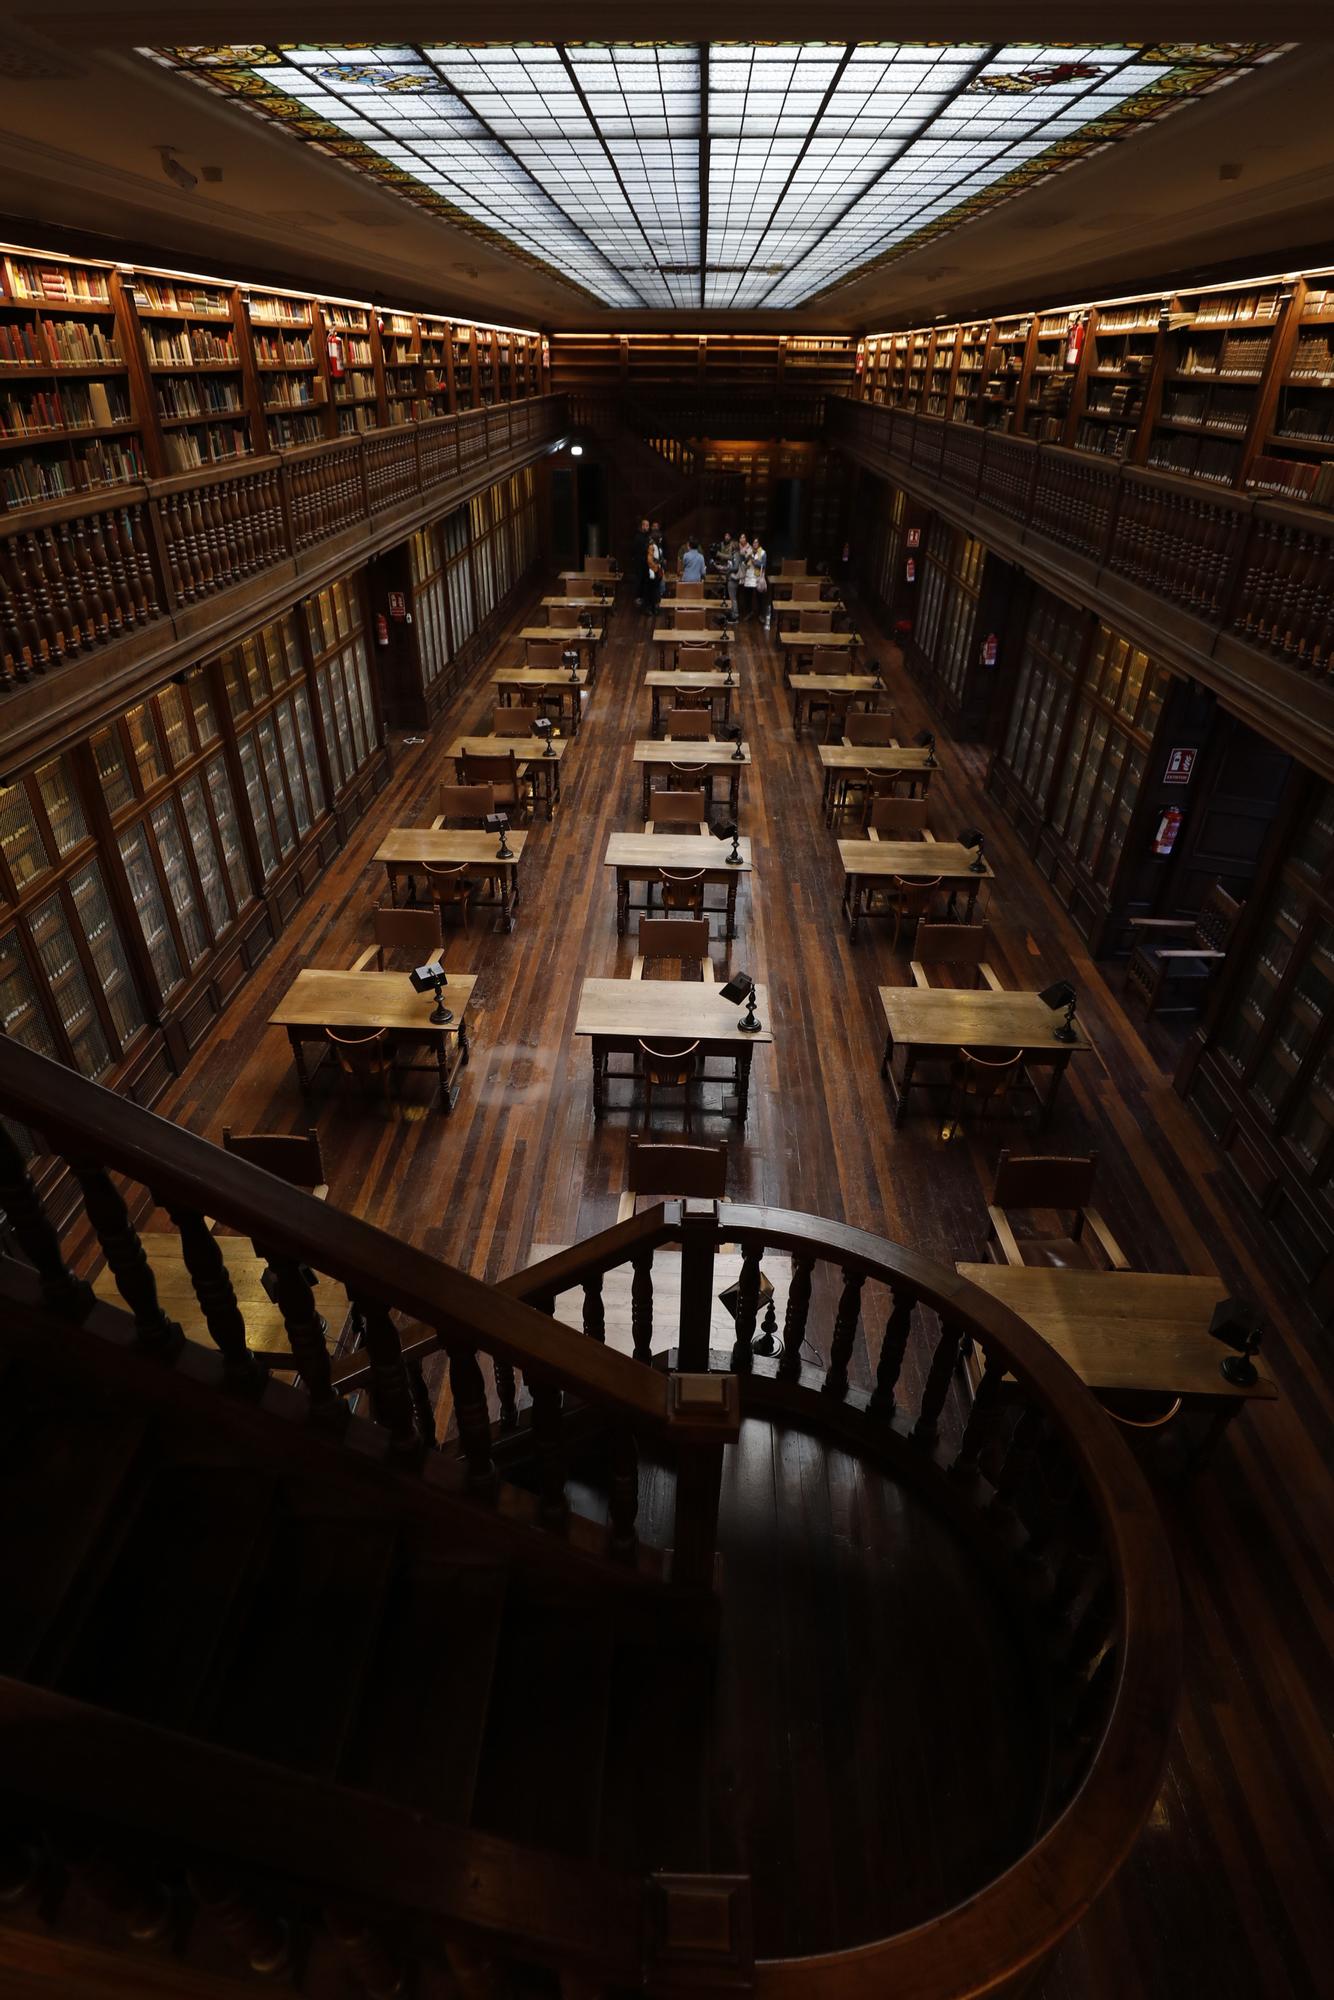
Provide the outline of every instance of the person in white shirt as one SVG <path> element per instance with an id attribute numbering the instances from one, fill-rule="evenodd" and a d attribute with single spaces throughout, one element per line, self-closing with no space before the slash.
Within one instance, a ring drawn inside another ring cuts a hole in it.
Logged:
<path id="1" fill-rule="evenodd" d="M 752 589 L 752 605 L 757 617 L 762 617 L 764 630 L 768 632 L 770 625 L 770 603 L 767 579 L 767 553 L 763 546 L 761 539 L 758 535 L 752 545 L 750 560 L 754 581 Z"/>

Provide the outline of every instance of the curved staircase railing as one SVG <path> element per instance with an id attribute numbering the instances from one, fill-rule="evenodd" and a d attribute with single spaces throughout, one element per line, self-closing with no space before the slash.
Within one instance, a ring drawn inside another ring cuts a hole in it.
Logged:
<path id="1" fill-rule="evenodd" d="M 526 1527 L 549 1549 L 577 1543 L 609 1576 L 700 1590 L 712 1581 L 721 1455 L 743 1412 L 772 1413 L 821 1431 L 922 1489 L 975 1542 L 1023 1612 L 1032 1671 L 1043 1676 L 1053 1720 L 1046 1811 L 1029 1850 L 965 1903 L 902 1935 L 800 1961 L 750 1960 L 745 1947 L 744 1886 L 727 1877 L 644 1884 L 636 1947 L 645 1987 L 750 1985 L 775 2000 L 854 2000 L 898 1992 L 929 2000 L 1018 1993 L 1114 1874 L 1144 1824 L 1160 1783 L 1179 1682 L 1178 1614 L 1172 1564 L 1146 1484 L 1112 1425 L 1058 1357 L 1018 1317 L 933 1262 L 857 1229 L 778 1208 L 670 1202 L 489 1287 L 298 1191 L 0 1036 L 0 1113 L 27 1126 L 73 1171 L 83 1212 L 61 1236 L 33 1186 L 14 1132 L 0 1123 L 0 1201 L 25 1262 L 18 1270 L 46 1315 L 91 1324 L 98 1310 L 66 1247 L 80 1227 L 99 1243 L 156 1380 L 184 1359 L 181 1332 L 163 1313 L 119 1177 L 131 1179 L 172 1217 L 216 1353 L 211 1382 L 245 1401 L 266 1391 L 207 1218 L 247 1233 L 268 1261 L 291 1344 L 305 1431 L 336 1444 L 353 1436 L 361 1464 L 495 1508 L 499 1441 L 526 1433 L 538 1487 Z M 577 1405 L 611 1429 L 610 1525 L 577 1524 L 564 1484 L 564 1425 Z M 675 1549 L 669 1569 L 634 1542 L 639 1444 L 676 1465 Z M 345 1286 L 361 1321 L 362 1352 L 335 1372 L 316 1319 L 309 1267 Z M 613 1959 L 592 1939 L 571 1961 L 568 1924 L 555 1924 L 533 1955 L 597 1984 L 625 1985 L 624 1918 Z M 426 1354 L 447 1354 L 459 1433 L 440 1451 L 416 1376 Z M 762 1312 L 765 1258 L 789 1260 L 779 1352 L 759 1360 L 751 1345 Z M 724 1253 L 736 1285 L 732 1352 L 710 1352 L 710 1319 Z M 606 1277 L 629 1269 L 628 1355 L 611 1346 Z M 685 1894 L 680 1936 L 708 1903 L 710 1944 L 674 1959 L 676 1894 Z M 407 1878 L 401 1898 L 384 1891 L 395 1922 L 447 1921 L 444 1909 L 424 1907 Z M 508 1896 L 463 1919 L 502 1954 Z M 678 1292 L 665 1345 L 659 1339 L 668 1258 Z M 347 1419 L 346 1394 L 366 1391 L 374 1426 Z M 971 1347 L 978 1387 L 970 1400 L 958 1362 Z M 855 1385 L 863 1341 L 874 1386 Z M 818 1327 L 820 1362 L 802 1358 Z M 627 1884 L 606 1884 L 623 1913 Z"/>

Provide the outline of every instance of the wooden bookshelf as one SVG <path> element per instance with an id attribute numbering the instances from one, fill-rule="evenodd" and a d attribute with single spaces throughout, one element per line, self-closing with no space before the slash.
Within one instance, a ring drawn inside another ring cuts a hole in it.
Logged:
<path id="1" fill-rule="evenodd" d="M 450 352 L 454 406 L 457 411 L 464 412 L 476 406 L 480 400 L 474 361 L 474 341 L 477 329 L 451 321 L 450 328 Z"/>
<path id="2" fill-rule="evenodd" d="M 1032 314 L 993 323 L 980 402 L 982 424 L 987 428 L 1017 433 L 1021 430 L 1028 379 L 1028 366 L 1034 328 Z"/>
<path id="3" fill-rule="evenodd" d="M 155 471 L 183 472 L 252 455 L 261 429 L 235 287 L 133 271 L 123 280 L 128 310 L 148 372 L 154 435 L 149 448 Z"/>
<path id="4" fill-rule="evenodd" d="M 423 355 L 417 317 L 408 313 L 385 311 L 379 314 L 376 326 L 379 344 L 382 397 L 385 421 L 391 425 L 409 423 L 437 413 L 423 394 Z"/>
<path id="5" fill-rule="evenodd" d="M 1065 435 L 1076 377 L 1079 370 L 1079 357 L 1069 358 L 1074 331 L 1083 316 L 1061 312 L 1041 314 L 1036 318 L 1033 329 L 1025 398 L 1021 421 L 1024 434 L 1044 442 L 1061 442 Z"/>
<path id="6" fill-rule="evenodd" d="M 450 323 L 444 319 L 420 315 L 417 322 L 421 361 L 420 392 L 425 416 L 434 417 L 451 413 L 455 407 L 451 389 L 451 346 Z"/>
<path id="7" fill-rule="evenodd" d="M 322 327 L 318 323 L 315 301 L 292 294 L 249 291 L 245 300 L 268 448 L 279 451 L 313 443 L 330 434 L 328 379 Z"/>
<path id="8" fill-rule="evenodd" d="M 377 351 L 372 332 L 371 310 L 339 302 L 319 301 L 318 314 L 323 323 L 325 358 L 337 435 L 346 435 L 377 428 L 380 422 L 380 391 L 377 375 Z"/>
<path id="9" fill-rule="evenodd" d="M 1274 336 L 1285 311 L 1284 287 L 1277 281 L 1263 287 L 1241 286 L 1183 295 L 1169 309 L 1161 393 L 1148 412 L 1150 426 L 1145 464 L 1227 487 L 1241 484 L 1248 446 L 1271 361 Z"/>

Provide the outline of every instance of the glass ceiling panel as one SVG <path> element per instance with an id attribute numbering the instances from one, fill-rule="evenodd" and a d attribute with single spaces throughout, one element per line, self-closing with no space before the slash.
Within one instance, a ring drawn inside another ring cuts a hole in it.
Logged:
<path id="1" fill-rule="evenodd" d="M 821 296 L 1079 160 L 1196 94 L 1279 52 L 1279 44 L 925 44 L 817 43 L 262 45 L 144 50 L 146 55 L 242 102 L 427 209 L 506 248 L 602 305 L 622 309 L 795 307 Z"/>

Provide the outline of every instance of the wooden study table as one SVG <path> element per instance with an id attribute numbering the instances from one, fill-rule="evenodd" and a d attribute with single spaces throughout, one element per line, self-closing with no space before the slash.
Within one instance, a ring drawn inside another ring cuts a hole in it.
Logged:
<path id="1" fill-rule="evenodd" d="M 756 1033 L 743 1035 L 738 1025 L 745 1011 L 744 1003 L 721 999 L 721 988 L 711 981 L 603 979 L 584 979 L 574 1033 L 592 1041 L 594 1117 L 599 1120 L 604 1112 L 609 1056 L 614 1053 L 634 1053 L 639 1040 L 655 1041 L 666 1038 L 700 1042 L 700 1057 L 721 1056 L 735 1063 L 736 1095 L 735 1117 L 743 1128 L 747 1117 L 751 1063 L 755 1047 L 773 1044 L 767 1021 L 767 988 L 756 986 L 756 1010 L 764 1026 Z"/>
<path id="2" fill-rule="evenodd" d="M 888 694 L 889 690 L 869 675 L 820 673 L 816 674 L 790 674 L 788 684 L 793 696 L 792 717 L 795 737 L 801 739 L 803 712 L 808 711 L 813 698 L 820 695 L 847 694 L 853 698 L 853 705 L 869 710 L 878 709 L 881 696 Z"/>
<path id="3" fill-rule="evenodd" d="M 990 864 L 984 860 L 980 873 L 971 868 L 975 850 L 954 842 L 885 841 L 864 839 L 839 839 L 838 848 L 845 875 L 842 906 L 849 919 L 849 938 L 855 940 L 868 889 L 878 882 L 885 884 L 890 878 L 925 879 L 939 878 L 957 891 L 967 890 L 965 921 L 971 921 L 981 883 L 995 879 Z"/>
<path id="4" fill-rule="evenodd" d="M 305 1043 L 320 1043 L 323 1056 L 329 1053 L 324 1034 L 325 1027 L 368 1030 L 386 1028 L 391 1049 L 399 1043 L 426 1045 L 433 1055 L 430 1065 L 404 1064 L 408 1069 L 433 1068 L 438 1075 L 442 1112 L 449 1114 L 457 1097 L 456 1075 L 469 1059 L 466 1013 L 477 975 L 450 970 L 442 1004 L 453 1011 L 451 1020 L 443 1025 L 430 1022 L 435 996 L 413 991 L 406 973 L 303 968 L 269 1019 L 269 1025 L 283 1027 L 287 1031 L 301 1088 L 308 1091 L 313 1077 L 305 1061 Z"/>
<path id="5" fill-rule="evenodd" d="M 710 713 L 716 715 L 716 703 L 722 701 L 722 723 L 730 722 L 732 697 L 740 692 L 740 679 L 734 672 L 730 678 L 721 671 L 708 669 L 680 671 L 654 669 L 645 674 L 645 685 L 651 690 L 652 704 L 651 732 L 656 737 L 661 733 L 661 700 L 664 692 L 707 692 L 710 696 Z"/>
<path id="6" fill-rule="evenodd" d="M 606 585 L 614 589 L 623 580 L 623 572 L 579 569 L 580 570 L 563 570 L 558 573 L 558 580 L 563 583 L 574 582 L 591 586 Z"/>
<path id="7" fill-rule="evenodd" d="M 469 879 L 497 880 L 501 891 L 500 913 L 508 930 L 513 931 L 520 896 L 519 869 L 526 840 L 525 830 L 511 828 L 505 838 L 512 855 L 504 859 L 497 857 L 498 835 L 480 830 L 417 827 L 394 829 L 387 833 L 372 859 L 386 866 L 392 904 L 397 902 L 397 877 L 428 865 L 451 866 L 470 862 Z"/>
<path id="8" fill-rule="evenodd" d="M 624 935 L 630 909 L 650 910 L 650 903 L 630 904 L 630 889 L 633 882 L 657 883 L 662 869 L 704 870 L 704 887 L 722 883 L 727 891 L 724 910 L 704 914 L 725 914 L 725 936 L 734 939 L 738 880 L 752 871 L 751 842 L 745 838 L 740 839 L 741 863 L 728 865 L 723 857 L 732 850 L 730 841 L 721 841 L 711 834 L 616 833 L 609 836 L 603 865 L 616 869 L 617 935 Z"/>
<path id="9" fill-rule="evenodd" d="M 730 642 L 730 638 L 716 628 L 679 629 L 674 626 L 655 626 L 652 633 L 653 642 L 657 648 L 660 668 L 675 667 L 680 650 L 695 647 L 716 653 Z"/>
<path id="10" fill-rule="evenodd" d="M 633 762 L 642 768 L 642 818 L 650 819 L 651 779 L 655 768 L 665 769 L 675 764 L 706 766 L 703 783 L 709 807 L 715 804 L 713 790 L 716 773 L 728 778 L 726 807 L 734 817 L 737 810 L 741 774 L 752 762 L 749 746 L 743 742 L 738 745 L 714 740 L 684 739 L 665 740 L 639 739 L 634 744 Z M 738 747 L 742 753 L 739 759 L 734 755 Z"/>
<path id="11" fill-rule="evenodd" d="M 574 611 L 601 611 L 606 609 L 605 600 L 599 596 L 580 595 L 567 596 L 559 595 L 545 595 L 540 600 L 541 607 L 548 610 L 564 608 Z"/>
<path id="12" fill-rule="evenodd" d="M 804 600 L 773 603 L 771 611 L 776 630 L 780 636 L 787 630 L 817 645 L 842 636 L 843 632 L 832 627 L 822 631 L 802 632 L 800 625 L 800 614 L 806 610 L 831 611 L 835 619 L 849 615 L 840 599 L 828 599 L 818 603 Z M 786 619 L 797 621 L 786 626 L 781 622 Z"/>
<path id="13" fill-rule="evenodd" d="M 523 704 L 526 699 L 550 689 L 559 689 L 561 694 L 561 720 L 569 719 L 572 732 L 577 732 L 582 716 L 582 697 L 589 684 L 589 678 L 585 670 L 577 669 L 578 680 L 571 680 L 568 670 L 521 667 L 500 669 L 492 675 L 492 683 L 496 687 L 498 705 L 506 706 Z"/>
<path id="14" fill-rule="evenodd" d="M 1090 1052 L 1092 1045 L 1078 1020 L 1073 1043 L 1059 1040 L 1053 1031 L 1063 1021 L 1063 1010 L 1052 1011 L 1034 992 L 885 986 L 878 991 L 888 1027 L 880 1074 L 889 1082 L 895 1102 L 894 1124 L 901 1126 L 919 1061 L 954 1057 L 960 1047 L 1021 1049 L 1024 1068 L 1048 1067 L 1053 1071 L 1047 1093 L 1038 1099 L 1038 1129 L 1048 1125 L 1064 1073 L 1072 1055 Z M 903 1050 L 903 1072 L 896 1078 L 892 1060 L 897 1049 Z"/>
<path id="15" fill-rule="evenodd" d="M 561 763 L 570 745 L 570 738 L 548 738 L 549 754 L 545 750 L 527 748 L 537 739 L 517 738 L 486 734 L 454 738 L 445 754 L 455 761 L 457 783 L 466 782 L 463 760 L 468 755 L 483 757 L 502 756 L 512 750 L 516 752 L 516 772 L 521 779 L 530 777 L 539 781 L 545 818 L 551 820 L 554 803 L 560 800 Z M 521 742 L 525 747 L 525 754 L 517 755 Z"/>
<path id="16" fill-rule="evenodd" d="M 1181 1398 L 1183 1404 L 1212 1412 L 1214 1420 L 1194 1458 L 1196 1466 L 1208 1457 L 1222 1432 L 1247 1400 L 1275 1400 L 1277 1386 L 1259 1370 L 1252 1385 L 1234 1385 L 1223 1376 L 1220 1365 L 1227 1352 L 1208 1332 L 1209 1322 L 1227 1289 L 1219 1278 L 1131 1271 L 1064 1269 L 958 1262 L 955 1270 L 1024 1319 L 1096 1393 L 1137 1393 Z"/>
<path id="17" fill-rule="evenodd" d="M 855 629 L 850 630 L 807 633 L 780 630 L 776 636 L 785 656 L 785 675 L 789 670 L 786 663 L 792 656 L 795 649 L 810 651 L 817 648 L 844 652 L 851 663 L 853 651 L 864 643 L 862 635 Z"/>
<path id="18" fill-rule="evenodd" d="M 597 648 L 604 635 L 604 627 L 597 623 L 587 632 L 577 625 L 527 626 L 520 629 L 519 638 L 526 644 L 530 642 L 557 644 L 563 651 L 570 648 L 586 649 L 590 684 L 594 679 Z"/>
<path id="19" fill-rule="evenodd" d="M 932 760 L 932 753 L 924 746 L 852 744 L 821 744 L 816 747 L 824 775 L 822 805 L 827 825 L 832 822 L 840 782 L 848 772 L 880 774 L 900 770 L 911 778 L 915 797 L 920 789 L 924 797 L 929 788 L 931 773 L 939 767 L 939 759 Z"/>

